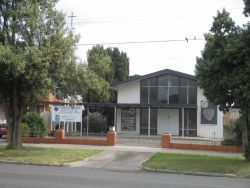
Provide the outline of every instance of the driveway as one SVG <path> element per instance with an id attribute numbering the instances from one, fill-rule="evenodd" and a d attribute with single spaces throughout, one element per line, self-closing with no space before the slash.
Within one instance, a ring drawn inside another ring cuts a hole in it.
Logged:
<path id="1" fill-rule="evenodd" d="M 104 151 L 104 152 L 79 162 L 73 163 L 69 166 L 76 167 L 80 167 L 97 168 L 101 169 L 118 170 L 126 170 L 124 171 L 133 170 L 138 170 L 140 169 L 140 165 L 150 157 L 153 153 L 149 152 L 145 152 L 127 151 Z"/>

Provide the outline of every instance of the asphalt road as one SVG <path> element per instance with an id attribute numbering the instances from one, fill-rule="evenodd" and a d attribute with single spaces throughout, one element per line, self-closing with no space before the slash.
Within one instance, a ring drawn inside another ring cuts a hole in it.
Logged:
<path id="1" fill-rule="evenodd" d="M 137 171 L 119 171 L 103 169 L 95 169 L 80 167 L 56 167 L 36 166 L 22 165 L 4 164 L 0 164 L 0 188 L 50 188 L 54 187 L 63 188 L 127 188 L 174 188 L 228 188 L 232 187 L 243 188 L 249 188 L 250 183 L 250 179 L 244 179 L 222 178 L 213 177 L 195 176 L 179 175 L 160 173 L 143 172 Z"/>

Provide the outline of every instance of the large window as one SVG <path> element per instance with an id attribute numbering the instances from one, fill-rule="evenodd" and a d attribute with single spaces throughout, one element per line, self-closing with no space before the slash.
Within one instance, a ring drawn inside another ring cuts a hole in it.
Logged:
<path id="1" fill-rule="evenodd" d="M 148 108 L 141 108 L 140 111 L 140 134 L 143 135 L 147 135 L 148 133 Z"/>
<path id="2" fill-rule="evenodd" d="M 158 102 L 161 103 L 166 103 L 167 105 L 168 101 L 168 87 L 158 87 Z"/>
<path id="3" fill-rule="evenodd" d="M 154 78 L 146 79 L 141 81 L 141 104 L 147 104 L 158 103 L 158 94 L 157 77 L 152 77 Z"/>
<path id="4" fill-rule="evenodd" d="M 148 108 L 141 108 L 140 111 L 140 134 L 144 135 L 148 135 L 148 130 L 149 124 L 148 126 L 149 113 Z M 156 135 L 157 133 L 157 109 L 155 108 L 150 108 L 150 135 Z"/>
<path id="5" fill-rule="evenodd" d="M 189 80 L 188 81 L 188 104 L 196 104 L 197 102 L 197 92 L 196 85 L 195 81 Z"/>
<path id="6" fill-rule="evenodd" d="M 149 91 L 148 93 L 149 88 L 147 87 L 141 87 L 140 93 L 141 99 L 140 97 L 141 104 L 148 104 L 148 100 L 149 94 L 148 96 Z"/>
<path id="7" fill-rule="evenodd" d="M 196 104 L 197 102 L 197 95 L 196 82 L 193 80 L 181 77 L 168 74 L 167 74 L 159 76 L 148 79 L 142 80 L 141 81 L 141 104 L 154 104 L 158 103 L 163 104 Z"/>
<path id="8" fill-rule="evenodd" d="M 136 131 L 136 109 L 134 108 L 122 108 L 121 111 L 121 130 L 124 131 Z"/>
<path id="9" fill-rule="evenodd" d="M 162 75 L 164 76 L 159 76 L 158 79 L 158 103 L 164 103 L 168 104 L 168 100 L 169 102 L 168 97 L 168 75 Z"/>
<path id="10" fill-rule="evenodd" d="M 197 109 L 185 109 L 184 112 L 184 136 L 189 136 L 193 137 L 197 136 Z"/>

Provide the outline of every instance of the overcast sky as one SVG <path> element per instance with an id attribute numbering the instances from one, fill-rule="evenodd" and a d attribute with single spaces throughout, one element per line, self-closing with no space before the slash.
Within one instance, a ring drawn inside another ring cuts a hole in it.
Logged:
<path id="1" fill-rule="evenodd" d="M 244 5 L 242 0 L 180 0 L 176 1 L 172 0 L 60 0 L 57 6 L 58 10 L 61 10 L 66 13 L 66 20 L 70 28 L 70 16 L 72 11 L 74 15 L 73 24 L 74 32 L 81 35 L 80 44 L 113 43 L 122 42 L 145 41 L 168 41 L 170 42 L 130 44 L 122 44 L 104 45 L 104 47 L 117 47 L 122 51 L 126 52 L 130 60 L 130 75 L 139 74 L 141 75 L 168 68 L 185 73 L 194 74 L 196 61 L 196 57 L 201 55 L 201 51 L 204 46 L 204 40 L 193 40 L 186 43 L 185 38 L 194 39 L 202 39 L 205 32 L 208 32 L 213 21 L 213 16 L 216 16 L 216 12 L 224 7 L 231 15 L 239 26 L 247 22 L 247 18 L 244 17 L 242 13 Z M 87 50 L 93 47 L 90 45 L 78 45 L 77 55 L 82 61 L 86 61 Z M 171 40 L 184 40 L 175 42 Z"/>

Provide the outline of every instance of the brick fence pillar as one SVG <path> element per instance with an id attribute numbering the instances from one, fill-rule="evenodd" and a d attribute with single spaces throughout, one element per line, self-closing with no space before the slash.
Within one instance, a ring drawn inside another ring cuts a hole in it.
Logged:
<path id="1" fill-rule="evenodd" d="M 116 132 L 114 131 L 109 131 L 107 134 L 107 145 L 110 146 L 115 146 L 116 142 Z"/>
<path id="2" fill-rule="evenodd" d="M 165 148 L 170 148 L 171 146 L 171 133 L 163 133 L 162 136 L 162 147 Z"/>
<path id="3" fill-rule="evenodd" d="M 55 133 L 55 138 L 56 142 L 60 141 L 59 142 L 63 140 L 65 136 L 65 134 L 64 130 L 56 130 Z"/>

